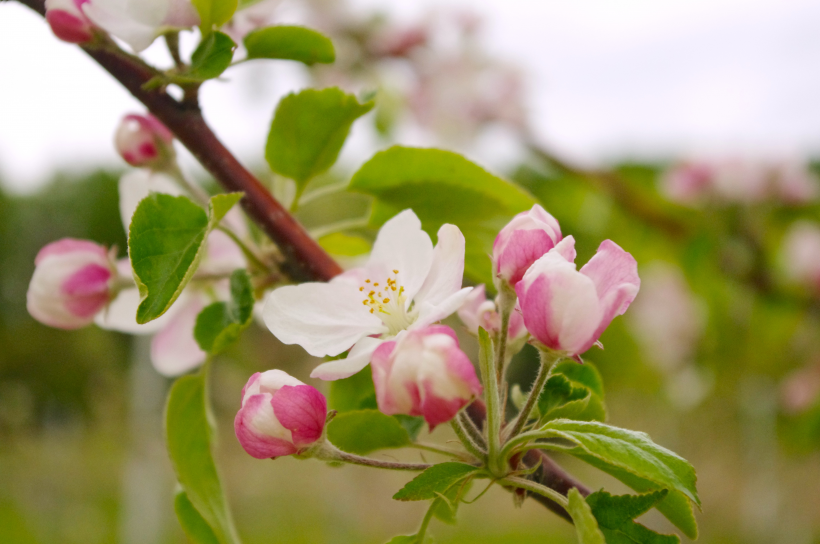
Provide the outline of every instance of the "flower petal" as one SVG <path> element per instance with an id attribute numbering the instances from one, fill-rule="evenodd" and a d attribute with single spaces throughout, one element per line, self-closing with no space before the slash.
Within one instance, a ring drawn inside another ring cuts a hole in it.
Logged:
<path id="1" fill-rule="evenodd" d="M 137 309 L 140 303 L 140 297 L 137 287 L 122 289 L 115 299 L 109 303 L 105 309 L 96 315 L 94 320 L 95 324 L 103 329 L 138 335 L 153 334 L 166 326 L 181 306 L 185 305 L 184 292 L 173 306 L 167 312 L 157 319 L 144 324 L 137 324 L 136 319 Z"/>
<path id="2" fill-rule="evenodd" d="M 358 341 L 349 352 L 347 358 L 332 361 L 321 364 L 314 369 L 310 376 L 312 378 L 321 379 L 326 381 L 330 381 L 347 378 L 359 372 L 368 365 L 374 352 L 383 342 L 380 338 L 366 337 Z"/>
<path id="3" fill-rule="evenodd" d="M 286 344 L 298 344 L 313 356 L 336 355 L 348 349 L 365 336 L 382 332 L 385 326 L 362 305 L 361 295 L 353 284 L 345 280 L 334 280 L 329 283 L 305 283 L 294 286 L 286 286 L 275 290 L 268 296 L 263 312 L 266 325 L 279 340 Z"/>
<path id="4" fill-rule="evenodd" d="M 415 297 L 416 304 L 421 304 L 426 301 L 437 304 L 461 289 L 464 274 L 465 252 L 465 238 L 456 225 L 446 224 L 438 230 L 438 242 L 433 251 L 432 264 L 423 285 Z"/>
<path id="5" fill-rule="evenodd" d="M 273 435 L 286 435 L 290 433 L 279 425 L 274 416 L 271 401 L 271 396 L 267 394 L 260 394 L 249 397 L 237 414 L 234 422 L 237 439 L 248 454 L 258 459 L 273 458 L 292 454 L 297 452 L 297 448 L 285 437 L 278 437 Z M 281 428 L 276 430 L 277 424 Z"/>
<path id="6" fill-rule="evenodd" d="M 139 169 L 127 173 L 120 178 L 119 185 L 119 206 L 121 218 L 126 232 L 129 233 L 131 219 L 139 203 L 152 192 L 167 194 L 177 196 L 184 194 L 177 184 L 167 175 L 159 173 L 154 173 L 146 169 Z"/>
<path id="7" fill-rule="evenodd" d="M 162 375 L 171 377 L 182 374 L 198 366 L 204 362 L 207 355 L 199 346 L 194 337 L 193 332 L 197 317 L 205 305 L 205 301 L 199 296 L 192 296 L 182 305 L 163 329 L 154 336 L 151 346 L 151 359 L 156 370 Z M 176 304 L 180 304 L 179 299 Z"/>
<path id="8" fill-rule="evenodd" d="M 408 303 L 416 296 L 428 276 L 433 260 L 433 246 L 429 236 L 421 228 L 421 223 L 413 211 L 408 209 L 403 211 L 385 223 L 379 232 L 366 268 L 380 274 L 388 273 L 393 270 L 398 270 L 398 284 L 404 287 Z"/>
<path id="9" fill-rule="evenodd" d="M 294 445 L 298 447 L 305 446 L 317 441 L 321 437 L 327 415 L 327 399 L 314 387 L 306 385 L 293 386 L 285 385 L 273 396 L 272 405 L 276 417 L 283 427 L 291 431 Z"/>
<path id="10" fill-rule="evenodd" d="M 139 53 L 151 45 L 156 37 L 157 28 L 135 18 L 126 10 L 123 2 L 94 0 L 83 5 L 84 14 L 96 25 L 124 41 L 133 49 L 135 53 Z"/>
<path id="11" fill-rule="evenodd" d="M 420 329 L 445 318 L 457 311 L 464 303 L 473 289 L 471 286 L 460 290 L 452 294 L 447 298 L 434 306 L 429 302 L 425 302 L 419 309 L 419 318 L 407 329 Z"/>

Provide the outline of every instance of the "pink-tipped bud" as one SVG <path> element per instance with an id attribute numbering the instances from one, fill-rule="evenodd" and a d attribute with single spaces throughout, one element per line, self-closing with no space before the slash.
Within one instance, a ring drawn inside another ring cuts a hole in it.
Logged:
<path id="1" fill-rule="evenodd" d="M 176 156 L 173 147 L 173 134 L 163 124 L 150 114 L 142 115 L 131 114 L 124 117 L 115 134 L 115 145 L 118 152 L 127 163 L 136 167 L 146 167 L 161 170 Z"/>
<path id="2" fill-rule="evenodd" d="M 485 288 L 483 284 L 475 287 L 466 298 L 464 303 L 458 311 L 459 317 L 470 332 L 477 335 L 479 327 L 483 328 L 491 335 L 497 334 L 501 329 L 501 318 L 497 310 L 495 302 L 486 298 Z M 527 332 L 520 311 L 515 310 L 511 313 L 508 328 L 508 341 L 513 342 L 526 336 Z"/>
<path id="3" fill-rule="evenodd" d="M 527 270 L 534 262 L 553 248 L 562 238 L 560 227 L 556 219 L 539 205 L 535 204 L 530 211 L 519 213 L 498 233 L 493 246 L 493 270 L 497 279 L 514 286 L 524 275 Z"/>
<path id="4" fill-rule="evenodd" d="M 27 294 L 27 309 L 34 318 L 47 325 L 63 329 L 76 329 L 92 323 L 95 315 L 106 306 L 113 296 L 113 287 L 116 277 L 115 265 L 108 251 L 105 247 L 89 241 L 66 238 L 49 244 L 41 249 L 35 260 L 35 269 Z"/>
<path id="5" fill-rule="evenodd" d="M 575 253 L 573 237 L 569 236 L 531 266 L 523 278 L 515 287 L 526 328 L 543 347 L 562 352 L 568 356 L 580 355 L 595 343 L 614 317 L 623 314 L 637 295 L 640 285 L 636 261 L 631 255 L 609 240 L 603 241 L 594 257 L 580 271 L 576 270 L 574 261 Z"/>
<path id="6" fill-rule="evenodd" d="M 319 391 L 280 370 L 271 370 L 263 373 L 255 373 L 249 380 L 242 391 L 242 405 L 234 420 L 237 439 L 248 454 L 258 459 L 273 458 L 299 453 L 307 449 L 321 438 L 327 416 L 327 401 Z"/>
<path id="7" fill-rule="evenodd" d="M 94 26 L 84 13 L 82 6 L 90 0 L 46 0 L 45 4 L 46 12 L 46 19 L 56 37 L 63 41 L 76 44 L 88 43 L 93 37 Z"/>
<path id="8" fill-rule="evenodd" d="M 422 329 L 409 331 L 397 341 L 385 342 L 378 347 L 371 358 L 371 365 L 379 409 L 387 415 L 401 414 L 424 417 L 431 429 L 450 420 L 477 395 L 483 390 L 468 356 L 461 351 L 454 331 L 447 326 L 437 325 Z"/>

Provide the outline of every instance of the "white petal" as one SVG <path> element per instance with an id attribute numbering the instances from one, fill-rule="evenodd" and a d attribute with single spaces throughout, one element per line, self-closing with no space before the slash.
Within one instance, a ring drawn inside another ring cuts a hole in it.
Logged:
<path id="1" fill-rule="evenodd" d="M 167 312 L 157 319 L 141 325 L 136 323 L 136 314 L 140 301 L 139 290 L 135 287 L 121 290 L 117 297 L 101 312 L 95 316 L 95 323 L 101 328 L 135 335 L 150 334 L 160 331 L 170 320 L 177 310 L 178 305 L 184 302 L 184 292 L 174 305 Z"/>
<path id="2" fill-rule="evenodd" d="M 452 294 L 447 298 L 436 305 L 426 302 L 421 305 L 419 309 L 419 317 L 408 329 L 420 329 L 445 318 L 457 311 L 462 306 L 474 287 L 467 287 Z"/>
<path id="3" fill-rule="evenodd" d="M 363 369 L 369 364 L 373 353 L 385 340 L 369 337 L 365 337 L 360 340 L 351 350 L 347 358 L 324 363 L 316 367 L 311 374 L 311 378 L 315 378 L 330 381 L 346 378 L 351 376 L 357 373 Z"/>
<path id="4" fill-rule="evenodd" d="M 445 224 L 438 230 L 438 242 L 434 249 L 432 264 L 427 277 L 424 283 L 415 298 L 417 305 L 426 302 L 436 305 L 461 289 L 464 271 L 465 253 L 465 238 L 456 225 Z"/>
<path id="5" fill-rule="evenodd" d="M 168 194 L 178 196 L 184 193 L 173 180 L 166 175 L 143 169 L 139 169 L 130 172 L 122 176 L 119 182 L 119 205 L 121 217 L 126 233 L 128 233 L 132 216 L 139 203 L 152 192 Z"/>
<path id="6" fill-rule="evenodd" d="M 152 44 L 156 37 L 157 27 L 136 19 L 127 9 L 123 2 L 99 0 L 94 0 L 83 5 L 83 10 L 87 17 L 98 26 L 124 41 L 138 54 Z"/>
<path id="7" fill-rule="evenodd" d="M 151 350 L 151 358 L 156 371 L 165 376 L 177 376 L 197 367 L 205 361 L 207 354 L 201 350 L 194 337 L 193 332 L 197 316 L 204 307 L 207 301 L 201 296 L 192 296 L 182 305 L 178 300 L 175 305 L 179 305 L 178 310 L 162 330 L 156 334 L 152 341 Z"/>
<path id="8" fill-rule="evenodd" d="M 266 325 L 279 340 L 286 344 L 298 344 L 313 356 L 336 355 L 348 349 L 362 338 L 371 334 L 377 334 L 386 330 L 380 319 L 369 313 L 362 303 L 362 294 L 348 281 L 334 281 L 327 283 L 306 283 L 294 286 L 286 286 L 275 290 L 268 296 L 263 313 Z"/>
<path id="9" fill-rule="evenodd" d="M 413 211 L 408 209 L 400 213 L 386 222 L 379 232 L 366 268 L 380 274 L 388 274 L 394 270 L 398 270 L 398 284 L 404 287 L 408 302 L 413 299 L 423 284 L 430 270 L 433 258 L 433 246 L 429 236 L 421 228 L 421 223 Z M 385 278 L 372 278 L 380 281 Z"/>

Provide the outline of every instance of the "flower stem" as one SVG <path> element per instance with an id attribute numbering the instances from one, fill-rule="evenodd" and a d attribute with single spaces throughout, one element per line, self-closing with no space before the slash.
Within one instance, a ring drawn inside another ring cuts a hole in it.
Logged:
<path id="1" fill-rule="evenodd" d="M 422 521 L 422 523 L 416 536 L 416 544 L 424 544 L 424 538 L 428 527 L 438 502 L 441 499 L 434 499 L 431 504 Z"/>
<path id="2" fill-rule="evenodd" d="M 457 417 L 461 427 L 465 430 L 468 435 L 475 443 L 481 451 L 486 451 L 487 447 L 487 443 L 482 433 L 471 418 L 467 411 L 461 411 Z"/>
<path id="3" fill-rule="evenodd" d="M 460 420 L 460 416 L 456 416 L 450 423 L 457 436 L 467 450 L 478 459 L 482 460 L 486 460 L 486 452 L 481 449 L 479 445 L 475 442 L 469 434 L 464 428 Z"/>
<path id="4" fill-rule="evenodd" d="M 506 366 L 506 355 L 510 318 L 515 304 L 516 298 L 515 292 L 509 286 L 502 283 L 499 287 L 499 293 L 497 298 L 501 321 L 501 328 L 497 338 L 495 354 L 496 377 L 499 384 L 503 383 L 505 364 Z"/>
<path id="5" fill-rule="evenodd" d="M 500 448 L 500 400 L 497 380 L 492 357 L 492 345 L 488 334 L 483 328 L 479 328 L 479 365 L 484 385 L 487 408 L 487 434 L 488 456 L 488 469 L 494 476 L 503 477 L 507 472 L 502 461 L 498 456 Z"/>
<path id="6" fill-rule="evenodd" d="M 345 463 L 384 469 L 412 471 L 422 471 L 434 465 L 422 463 L 403 463 L 377 460 L 341 451 L 330 443 L 326 442 L 312 454 L 314 457 L 321 460 L 341 462 Z"/>
<path id="7" fill-rule="evenodd" d="M 533 385 L 526 401 L 509 432 L 508 438 L 514 438 L 520 433 L 528 420 L 533 409 L 556 362 L 563 357 L 554 352 L 540 349 L 541 361 L 539 372 Z"/>
<path id="8" fill-rule="evenodd" d="M 476 461 L 472 458 L 474 453 L 470 452 L 473 455 L 469 455 L 464 452 L 439 446 L 434 444 L 420 443 L 416 442 L 409 446 L 415 449 L 431 452 L 459 459 L 463 461 L 470 462 Z"/>
<path id="9" fill-rule="evenodd" d="M 259 256 L 230 229 L 222 225 L 217 225 L 217 229 L 226 234 L 240 249 L 248 261 L 259 271 L 270 271 L 270 266 L 266 265 Z"/>
<path id="10" fill-rule="evenodd" d="M 560 493 L 550 488 L 532 481 L 522 478 L 511 476 L 499 480 L 499 484 L 512 486 L 539 494 L 555 502 L 565 509 L 568 508 L 568 501 L 566 497 Z"/>

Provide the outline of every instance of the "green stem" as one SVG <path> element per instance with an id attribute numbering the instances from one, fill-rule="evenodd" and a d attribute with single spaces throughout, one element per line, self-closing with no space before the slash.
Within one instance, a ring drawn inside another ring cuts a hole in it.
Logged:
<path id="1" fill-rule="evenodd" d="M 458 414 L 457 418 L 460 425 L 466 432 L 473 442 L 478 445 L 479 449 L 486 452 L 487 446 L 486 440 L 482 433 L 467 413 L 466 411 L 462 411 Z"/>
<path id="2" fill-rule="evenodd" d="M 458 417 L 451 420 L 451 426 L 459 439 L 464 446 L 472 455 L 481 460 L 486 460 L 486 452 L 481 449 L 477 443 L 476 444 L 463 427 Z"/>
<path id="3" fill-rule="evenodd" d="M 194 199 L 202 205 L 207 208 L 209 204 L 210 198 L 207 192 L 198 185 L 192 182 L 184 175 L 177 162 L 174 159 L 168 168 L 167 173 L 172 176 L 174 180 L 178 182 Z"/>
<path id="4" fill-rule="evenodd" d="M 343 191 L 347 189 L 349 184 L 346 180 L 345 182 L 329 184 L 318 188 L 307 193 L 301 196 L 298 201 L 299 206 L 303 206 L 308 203 L 317 199 Z"/>
<path id="5" fill-rule="evenodd" d="M 503 283 L 499 285 L 498 305 L 501 321 L 501 327 L 495 347 L 496 378 L 501 385 L 503 382 L 504 374 L 504 370 L 506 363 L 506 355 L 510 318 L 517 298 L 515 293 L 509 285 Z"/>
<path id="6" fill-rule="evenodd" d="M 566 497 L 560 493 L 552 489 L 545 486 L 523 478 L 512 476 L 498 480 L 500 484 L 520 488 L 543 496 L 555 502 L 565 509 L 568 509 L 568 501 Z"/>
<path id="7" fill-rule="evenodd" d="M 513 453 L 521 453 L 533 449 L 543 449 L 551 443 L 544 442 L 527 446 L 523 448 L 518 448 L 518 446 L 533 440 L 552 438 L 543 431 L 537 430 L 527 432 L 522 433 L 508 440 L 504 445 L 500 454 L 502 458 L 507 459 L 511 457 Z M 555 443 L 560 443 L 560 439 L 555 439 Z"/>
<path id="8" fill-rule="evenodd" d="M 270 267 L 263 262 L 261 258 L 230 229 L 222 225 L 217 225 L 217 229 L 226 234 L 238 246 L 250 263 L 252 263 L 255 268 L 260 271 L 269 271 Z"/>
<path id="9" fill-rule="evenodd" d="M 437 506 L 437 502 L 441 499 L 434 499 L 431 504 L 422 521 L 422 523 L 416 536 L 417 537 L 416 544 L 424 544 L 424 538 L 430 522 L 432 519 L 435 508 Z"/>
<path id="10" fill-rule="evenodd" d="M 518 435 L 524 427 L 529 418 L 531 413 L 556 362 L 563 357 L 552 351 L 540 350 L 541 362 L 539 372 L 529 394 L 525 404 L 519 413 L 507 436 L 512 438 Z"/>
<path id="11" fill-rule="evenodd" d="M 483 328 L 479 328 L 479 365 L 484 385 L 487 408 L 487 419 L 488 469 L 494 476 L 501 477 L 505 476 L 507 471 L 498 455 L 500 448 L 500 398 L 492 356 L 492 345 L 488 334 Z"/>
<path id="12" fill-rule="evenodd" d="M 313 453 L 314 457 L 321 460 L 332 461 L 384 469 L 411 471 L 422 471 L 434 465 L 422 463 L 404 463 L 376 460 L 341 451 L 327 441 L 320 448 Z"/>
<path id="13" fill-rule="evenodd" d="M 432 444 L 422 443 L 415 442 L 410 447 L 416 449 L 431 452 L 459 459 L 466 462 L 471 462 L 475 461 L 472 456 L 468 455 L 463 452 L 447 448 Z"/>

